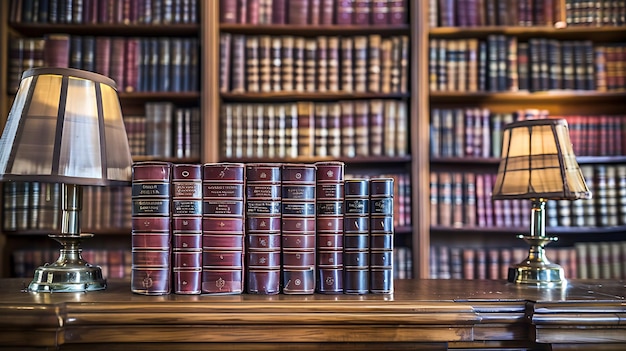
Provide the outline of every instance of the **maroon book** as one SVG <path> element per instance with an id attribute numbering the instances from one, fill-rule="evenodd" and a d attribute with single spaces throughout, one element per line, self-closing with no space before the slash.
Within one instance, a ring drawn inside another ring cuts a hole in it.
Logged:
<path id="1" fill-rule="evenodd" d="M 334 24 L 335 4 L 334 6 L 335 0 L 321 0 L 320 3 L 320 24 L 323 25 L 329 25 Z"/>
<path id="2" fill-rule="evenodd" d="M 272 15 L 271 24 L 285 24 L 287 20 L 287 0 L 272 0 L 272 10 L 271 8 Z"/>
<path id="3" fill-rule="evenodd" d="M 64 34 L 50 34 L 45 36 L 43 55 L 44 59 L 44 66 L 51 67 L 69 67 L 70 61 L 70 35 Z"/>
<path id="4" fill-rule="evenodd" d="M 289 2 L 287 11 L 288 21 L 289 24 L 300 25 L 305 25 L 309 24 L 310 6 L 308 2 L 312 0 L 290 0 Z"/>
<path id="5" fill-rule="evenodd" d="M 237 15 L 238 1 L 226 0 L 220 0 L 219 7 L 220 17 L 220 23 L 229 23 L 227 24 L 237 23 Z"/>
<path id="6" fill-rule="evenodd" d="M 388 1 L 386 0 L 371 0 L 371 23 L 375 25 L 387 25 L 389 22 L 389 9 L 387 5 Z"/>
<path id="7" fill-rule="evenodd" d="M 173 291 L 178 294 L 201 294 L 202 250 L 202 166 L 198 164 L 173 164 L 172 169 L 172 178 L 171 182 L 172 192 L 172 208 L 173 262 L 172 266 L 173 272 Z"/>
<path id="8" fill-rule="evenodd" d="M 354 11 L 353 18 L 353 23 L 356 25 L 370 25 L 371 9 L 371 4 L 372 0 L 354 0 L 353 11 Z"/>
<path id="9" fill-rule="evenodd" d="M 246 260 L 255 264 L 246 267 L 246 292 L 253 294 L 278 294 L 280 290 L 280 266 L 275 265 L 268 261 L 259 261 L 258 258 L 265 254 L 274 257 L 281 254 L 281 233 L 282 229 L 281 214 L 281 164 L 252 163 L 246 165 L 245 184 L 246 205 L 245 214 L 247 244 L 246 249 Z"/>
<path id="10" fill-rule="evenodd" d="M 407 0 L 388 0 L 389 14 L 389 23 L 393 25 L 399 25 L 407 23 Z"/>
<path id="11" fill-rule="evenodd" d="M 132 207 L 131 219 L 132 223 L 132 246 L 131 291 L 138 294 L 149 295 L 162 295 L 171 293 L 170 263 L 171 251 L 171 166 L 169 162 L 152 161 L 134 162 L 132 169 L 131 191 Z"/>
<path id="12" fill-rule="evenodd" d="M 203 165 L 202 184 L 203 214 L 202 237 L 202 292 L 209 294 L 241 294 L 244 289 L 244 214 L 243 210 L 244 202 L 244 165 L 240 163 L 208 163 Z"/>
<path id="13" fill-rule="evenodd" d="M 329 161 L 315 162 L 316 170 L 316 231 L 317 235 L 316 246 L 317 263 L 316 286 L 316 291 L 320 293 L 343 293 L 343 231 L 344 171 L 345 166 L 343 162 Z"/>
<path id="14" fill-rule="evenodd" d="M 353 4 L 355 0 L 338 0 L 334 3 L 336 4 L 335 11 L 336 12 L 335 17 L 336 18 L 335 23 L 339 25 L 348 25 L 353 24 L 354 10 Z"/>

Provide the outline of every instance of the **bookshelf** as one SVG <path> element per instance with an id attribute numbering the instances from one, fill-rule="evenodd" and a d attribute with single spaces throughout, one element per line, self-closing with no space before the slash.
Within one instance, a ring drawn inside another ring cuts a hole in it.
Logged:
<path id="1" fill-rule="evenodd" d="M 619 8 L 603 7 L 617 5 L 599 1 L 580 3 L 569 1 L 518 1 L 517 6 L 534 4 L 536 12 L 515 8 L 500 12 L 495 7 L 489 17 L 489 6 L 511 4 L 485 0 L 482 16 L 480 12 L 462 22 L 466 0 L 444 2 L 432 1 L 421 7 L 423 19 L 428 19 L 427 45 L 421 57 L 429 57 L 425 75 L 421 79 L 428 92 L 424 100 L 429 106 L 419 123 L 431 127 L 430 138 L 421 146 L 431 150 L 428 156 L 432 179 L 422 179 L 420 188 L 431 188 L 429 225 L 430 247 L 429 276 L 435 278 L 467 278 L 506 279 L 506 271 L 498 268 L 523 260 L 528 251 L 523 242 L 513 236 L 528 232 L 528 204 L 490 201 L 490 185 L 499 163 L 500 118 L 559 117 L 568 119 L 572 143 L 595 199 L 570 202 L 549 201 L 546 233 L 559 236 L 559 241 L 547 247 L 549 258 L 565 267 L 567 278 L 624 277 L 623 245 L 626 220 L 619 187 L 624 161 L 624 100 L 626 96 L 623 75 L 619 69 L 605 67 L 607 50 L 622 51 L 626 41 L 626 29 Z M 456 187 L 459 173 L 468 178 L 462 182 L 472 190 Z M 567 48 L 572 46 L 582 54 L 570 58 Z M 479 126 L 459 131 L 458 124 Z M 455 74 L 465 77 L 465 81 L 451 80 Z M 544 17 L 536 15 L 539 8 L 552 11 L 542 12 Z M 509 18 L 497 17 L 504 11 Z M 454 217 L 463 210 L 464 218 Z M 623 58 L 614 61 L 623 66 Z M 481 71 L 481 61 L 487 66 Z"/>
<path id="2" fill-rule="evenodd" d="M 164 160 L 173 162 L 200 163 L 216 161 L 211 144 L 202 140 L 212 140 L 210 124 L 200 120 L 205 110 L 205 102 L 210 106 L 212 96 L 206 92 L 210 87 L 211 67 L 204 67 L 201 41 L 210 35 L 209 18 L 210 2 L 198 1 L 153 1 L 152 23 L 146 19 L 147 10 L 133 6 L 129 12 L 100 8 L 96 11 L 87 12 L 87 6 L 104 5 L 105 1 L 83 2 L 83 18 L 77 15 L 80 11 L 72 12 L 72 20 L 58 20 L 51 24 L 52 13 L 48 11 L 48 20 L 27 21 L 14 15 L 18 2 L 22 7 L 53 3 L 44 0 L 24 1 L 5 1 L 0 6 L 0 74 L 3 78 L 0 87 L 0 122 L 4 126 L 15 91 L 15 71 L 27 70 L 32 61 L 26 61 L 27 51 L 21 44 L 29 40 L 42 42 L 44 54 L 39 53 L 39 65 L 65 58 L 71 67 L 90 70 L 88 66 L 78 66 L 78 62 L 87 65 L 88 49 L 77 50 L 74 41 L 84 44 L 91 40 L 111 43 L 94 49 L 94 66 L 100 62 L 108 70 L 100 73 L 116 78 L 122 109 L 126 120 L 133 118 L 141 122 L 144 131 L 150 119 L 148 110 L 163 107 L 171 108 L 170 126 L 166 128 L 169 145 L 167 153 L 144 152 L 141 145 L 133 150 L 133 140 L 147 139 L 145 134 L 134 135 L 134 129 L 127 127 L 134 161 L 153 160 Z M 97 234 L 85 247 L 85 257 L 101 265 L 107 276 L 112 278 L 130 275 L 130 189 L 88 188 L 84 192 L 83 231 Z M 57 257 L 58 245 L 45 235 L 58 229 L 51 224 L 40 228 L 26 225 L 3 231 L 0 235 L 0 276 L 10 276 L 23 271 L 28 278 L 32 273 L 31 261 L 38 265 Z M 68 41 L 69 50 L 66 55 L 48 56 L 47 46 L 53 37 Z M 199 132 L 194 136 L 187 132 L 184 138 L 176 139 L 180 135 L 173 133 L 180 124 L 183 120 L 187 129 Z M 16 68 L 16 46 L 24 59 L 23 65 Z M 113 42 L 123 43 L 123 55 L 116 54 Z M 153 80 L 148 77 L 164 75 L 169 79 Z M 144 2 L 123 2 L 128 5 L 139 6 Z M 165 139 L 157 139 L 154 144 L 165 144 Z M 164 132 L 163 128 L 156 126 L 156 132 Z M 79 3 L 73 2 L 73 9 L 77 10 Z M 110 55 L 97 55 L 108 50 Z M 179 139 L 184 139 L 184 147 L 180 145 Z M 135 60 L 128 54 L 135 53 Z"/>

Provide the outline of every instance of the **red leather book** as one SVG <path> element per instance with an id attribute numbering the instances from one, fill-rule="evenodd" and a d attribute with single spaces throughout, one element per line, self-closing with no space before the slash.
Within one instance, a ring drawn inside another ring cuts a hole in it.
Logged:
<path id="1" fill-rule="evenodd" d="M 353 24 L 354 12 L 354 0 L 337 0 L 335 10 L 335 24 L 342 25 L 349 25 Z"/>
<path id="2" fill-rule="evenodd" d="M 334 24 L 335 5 L 334 7 L 335 0 L 321 0 L 320 3 L 320 24 L 323 25 L 327 25 Z"/>
<path id="3" fill-rule="evenodd" d="M 210 163 L 203 165 L 202 184 L 203 207 L 202 244 L 203 259 L 202 278 L 202 292 L 210 294 L 241 294 L 244 289 L 244 177 L 245 170 L 242 163 Z"/>
<path id="4" fill-rule="evenodd" d="M 50 34 L 45 36 L 44 50 L 43 51 L 44 65 L 48 67 L 69 67 L 70 59 L 70 35 L 64 34 Z"/>
<path id="5" fill-rule="evenodd" d="M 343 293 L 343 223 L 344 217 L 343 213 L 344 189 L 344 170 L 345 166 L 343 162 L 329 161 L 315 162 L 316 170 L 316 208 L 317 214 L 316 221 L 317 239 L 316 244 L 317 260 L 316 291 L 320 293 Z"/>
<path id="6" fill-rule="evenodd" d="M 389 23 L 392 25 L 397 25 L 406 24 L 408 18 L 407 13 L 408 7 L 407 0 L 388 0 L 389 16 Z"/>
<path id="7" fill-rule="evenodd" d="M 287 20 L 287 4 L 288 4 L 287 0 L 271 0 L 271 24 L 285 24 Z"/>
<path id="8" fill-rule="evenodd" d="M 343 256 L 344 270 L 344 293 L 349 294 L 364 294 L 369 292 L 369 249 L 370 245 L 369 224 L 370 213 L 369 198 L 369 179 L 346 179 L 344 183 L 344 252 Z"/>
<path id="9" fill-rule="evenodd" d="M 171 293 L 171 266 L 170 262 L 171 250 L 171 166 L 170 162 L 152 161 L 134 162 L 132 169 L 132 246 L 131 291 L 138 294 L 149 295 L 162 295 Z"/>
<path id="10" fill-rule="evenodd" d="M 372 22 L 370 21 L 371 15 L 371 0 L 354 0 L 353 9 L 354 13 L 353 16 L 353 23 L 356 25 L 368 25 Z"/>
<path id="11" fill-rule="evenodd" d="M 305 25 L 309 24 L 310 6 L 309 2 L 312 0 L 290 0 L 289 2 L 287 11 L 288 23 L 294 25 Z"/>
<path id="12" fill-rule="evenodd" d="M 388 25 L 389 21 L 389 9 L 387 5 L 387 0 L 371 0 L 371 23 L 374 25 Z"/>
<path id="13" fill-rule="evenodd" d="M 312 294 L 315 290 L 315 249 L 316 217 L 315 198 L 316 186 L 316 167 L 312 164 L 283 164 L 281 168 L 282 188 L 282 203 L 281 207 L 282 219 L 282 291 L 286 294 Z"/>
<path id="14" fill-rule="evenodd" d="M 262 262 L 257 259 L 263 253 L 273 257 L 281 252 L 281 233 L 282 229 L 281 212 L 282 189 L 281 184 L 281 164 L 261 163 L 246 164 L 245 182 L 246 210 L 245 215 L 247 244 L 246 249 L 246 260 L 260 264 L 246 267 L 246 292 L 253 294 L 280 294 L 280 266 L 269 265 L 269 261 Z"/>
<path id="15" fill-rule="evenodd" d="M 393 266 L 394 204 L 394 179 L 390 177 L 378 177 L 370 179 L 370 284 L 369 288 L 371 293 L 392 293 L 394 289 L 393 284 L 394 271 Z"/>
<path id="16" fill-rule="evenodd" d="M 94 40 L 96 40 L 95 47 L 95 68 L 96 72 L 106 76 L 110 76 L 110 68 L 111 46 L 111 37 L 105 37 L 99 36 Z"/>
<path id="17" fill-rule="evenodd" d="M 172 169 L 172 227 L 173 243 L 172 247 L 173 253 L 173 291 L 178 294 L 201 294 L 201 277 L 202 263 L 201 258 L 202 248 L 201 244 L 202 230 L 202 166 L 198 164 L 173 164 Z"/>
<path id="18" fill-rule="evenodd" d="M 321 21 L 321 0 L 308 0 L 309 2 L 309 8 L 308 13 L 309 11 L 308 20 L 308 24 L 313 25 L 320 25 Z"/>

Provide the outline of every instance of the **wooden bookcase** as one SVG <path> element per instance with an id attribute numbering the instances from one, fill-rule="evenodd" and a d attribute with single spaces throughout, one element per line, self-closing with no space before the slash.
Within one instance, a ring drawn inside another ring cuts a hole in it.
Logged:
<path id="1" fill-rule="evenodd" d="M 418 122 L 425 130 L 431 121 L 433 109 L 448 109 L 487 108 L 492 115 L 513 112 L 526 109 L 545 110 L 552 116 L 572 117 L 590 115 L 611 115 L 622 123 L 626 117 L 624 83 L 620 89 L 607 91 L 546 89 L 535 91 L 488 90 L 476 91 L 429 90 L 429 74 L 417 77 L 428 94 L 420 103 L 429 106 L 420 117 Z M 491 261 L 496 262 L 494 266 L 509 266 L 502 262 L 502 253 L 516 247 L 521 249 L 522 259 L 513 257 L 512 264 L 521 261 L 528 252 L 528 247 L 522 240 L 514 238 L 516 234 L 526 234 L 529 230 L 529 224 L 507 225 L 482 225 L 478 223 L 451 225 L 442 225 L 430 222 L 430 246 L 433 254 L 429 276 L 441 278 L 467 277 L 468 273 L 478 278 L 477 270 L 481 269 L 486 278 L 490 278 L 489 266 Z M 590 41 L 594 45 L 612 45 L 626 42 L 626 29 L 625 25 L 569 25 L 565 7 L 570 1 L 545 2 L 561 6 L 560 17 L 550 24 L 521 26 L 513 25 L 451 26 L 434 26 L 425 30 L 428 40 L 442 40 L 447 42 L 476 40 L 486 42 L 491 38 L 498 35 L 515 40 L 518 46 L 535 38 L 554 40 L 558 42 Z M 571 255 L 582 243 L 591 242 L 597 245 L 619 247 L 626 238 L 625 213 L 619 210 L 620 221 L 610 226 L 566 225 L 547 226 L 546 234 L 559 236 L 559 241 L 547 247 L 549 259 L 569 266 L 568 260 L 577 260 L 578 267 L 569 272 L 568 278 L 593 278 L 588 275 L 581 275 L 584 258 Z M 453 155 L 430 157 L 429 168 L 438 174 L 456 172 L 495 175 L 500 159 L 496 156 L 482 157 Z M 599 153 L 578 155 L 579 164 L 583 167 L 622 167 L 626 161 L 623 148 L 621 153 L 611 156 Z M 606 263 L 608 253 L 597 253 L 589 265 Z M 570 123 L 570 135 L 578 127 L 592 124 L 571 118 Z M 598 143 L 602 135 L 598 134 L 583 141 L 572 138 L 576 150 L 576 143 Z M 421 19 L 427 21 L 434 12 L 425 4 L 422 8 Z M 428 179 L 421 178 L 419 189 L 428 189 L 431 184 Z M 427 58 L 432 56 L 427 43 L 419 57 Z M 521 215 L 530 219 L 529 207 L 522 204 Z M 593 176 L 586 179 L 593 193 L 596 181 Z M 547 205 L 557 207 L 554 211 L 560 211 L 560 202 L 550 201 Z M 482 191 L 488 201 L 492 189 L 485 187 Z M 472 251 L 467 260 L 472 264 L 466 264 L 462 255 L 466 251 Z M 506 278 L 506 270 L 500 270 L 495 278 Z M 626 135 L 622 129 L 615 132 L 622 140 Z M 599 208 L 596 203 L 594 215 L 600 218 Z M 420 147 L 427 149 L 432 146 L 423 143 Z M 559 250 L 571 252 L 563 257 Z M 490 249 L 494 253 L 493 260 L 489 257 Z M 624 200 L 616 199 L 617 207 Z M 429 1 L 441 7 L 441 2 Z M 446 3 L 460 5 L 462 1 Z M 462 270 L 469 267 L 471 274 Z M 598 191 L 593 197 L 602 197 Z M 598 278 L 607 276 L 601 272 Z M 621 267 L 624 262 L 622 252 Z M 499 205 L 497 200 L 492 206 Z M 462 64 L 466 61 L 456 61 Z"/>
<path id="2" fill-rule="evenodd" d="M 597 42 L 626 42 L 624 27 L 574 27 L 557 29 L 552 26 L 520 27 L 515 26 L 451 27 L 430 28 L 428 19 L 431 14 L 429 6 L 437 1 L 407 1 L 408 26 L 390 29 L 355 26 L 337 26 L 249 25 L 219 24 L 219 1 L 199 1 L 199 24 L 194 27 L 160 27 L 106 26 L 66 26 L 40 25 L 13 29 L 9 24 L 9 2 L 2 2 L 0 14 L 0 77 L 7 77 L 9 34 L 37 35 L 51 31 L 82 33 L 114 33 L 121 35 L 174 35 L 197 36 L 201 42 L 200 91 L 196 94 L 129 93 L 120 95 L 125 111 L 136 109 L 146 101 L 171 99 L 186 104 L 195 104 L 200 107 L 202 116 L 201 133 L 203 141 L 200 160 L 185 160 L 192 162 L 213 162 L 229 160 L 221 155 L 221 106 L 225 103 L 245 103 L 251 101 L 289 101 L 304 100 L 331 101 L 341 99 L 368 99 L 382 96 L 370 95 L 316 93 L 294 94 L 275 93 L 237 94 L 220 93 L 220 34 L 225 33 L 314 36 L 319 35 L 353 35 L 375 33 L 386 35 L 401 33 L 409 36 L 409 93 L 402 97 L 408 101 L 409 158 L 387 159 L 381 157 L 344 159 L 349 169 L 366 170 L 374 163 L 375 167 L 405 169 L 411 176 L 411 228 L 404 228 L 396 234 L 412 251 L 413 277 L 430 278 L 431 248 L 436 246 L 463 247 L 526 246 L 513 236 L 526 229 L 497 227 L 481 228 L 465 226 L 461 228 L 431 226 L 430 171 L 455 169 L 474 172 L 495 173 L 498 159 L 492 158 L 430 158 L 430 108 L 488 107 L 495 112 L 503 112 L 525 108 L 540 108 L 549 110 L 553 114 L 624 114 L 625 92 L 580 92 L 552 91 L 531 93 L 521 92 L 435 92 L 429 90 L 429 40 L 433 38 L 450 39 L 485 38 L 492 34 L 505 34 L 524 40 L 534 37 L 544 37 L 562 40 L 587 39 Z M 553 233 L 561 237 L 558 245 L 571 246 L 580 241 L 609 241 L 626 240 L 623 225 L 615 228 L 554 228 Z M 32 236 L 5 235 L 0 235 L 2 258 L 0 262 L 0 275 L 7 276 L 10 252 L 21 245 L 32 245 Z M 4 80 L 0 86 L 0 121 L 3 125 L 12 101 Z M 581 159 L 581 163 L 606 164 L 626 164 L 624 157 L 595 157 Z M 96 237 L 106 241 L 130 242 L 127 228 L 122 228 L 117 235 L 97 233 Z M 297 162 L 314 162 L 316 158 L 305 158 Z M 42 242 L 50 239 L 38 237 Z"/>
<path id="3" fill-rule="evenodd" d="M 165 90 L 152 92 L 144 91 L 129 92 L 121 90 L 119 94 L 124 115 L 145 115 L 145 103 L 167 101 L 178 107 L 188 107 L 199 108 L 201 116 L 216 116 L 208 112 L 215 103 L 211 79 L 213 66 L 209 58 L 206 65 L 200 60 L 207 57 L 203 51 L 207 46 L 202 41 L 211 44 L 211 24 L 207 22 L 211 20 L 213 2 L 198 1 L 195 13 L 198 19 L 196 23 L 177 23 L 154 25 L 149 24 L 105 23 L 84 24 L 66 23 L 61 24 L 41 23 L 10 23 L 11 1 L 5 1 L 0 6 L 0 75 L 2 79 L 0 86 L 0 124 L 4 125 L 9 112 L 14 94 L 7 86 L 10 55 L 9 49 L 13 38 L 20 37 L 31 38 L 40 38 L 50 33 L 61 33 L 73 36 L 81 36 L 133 38 L 187 38 L 197 40 L 199 61 L 197 70 L 198 90 L 177 92 Z M 13 269 L 12 257 L 15 251 L 33 248 L 40 248 L 54 252 L 58 250 L 58 244 L 45 235 L 49 233 L 37 230 L 0 233 L 0 276 L 10 276 Z M 94 229 L 86 226 L 85 218 L 88 204 L 84 202 L 83 213 L 83 231 L 96 233 L 93 239 L 83 245 L 86 250 L 100 248 L 130 253 L 130 226 L 117 227 L 109 225 Z M 215 140 L 210 118 L 205 118 L 200 124 L 201 140 L 199 157 L 171 157 L 164 160 L 175 162 L 201 163 L 216 161 L 217 158 L 210 141 Z M 138 161 L 164 158 L 153 156 L 136 156 L 133 161 Z M 130 267 L 129 254 L 124 259 L 124 265 Z M 91 262 L 102 262 L 102 256 L 98 259 L 87 259 Z M 53 260 L 57 257 L 53 252 Z"/>

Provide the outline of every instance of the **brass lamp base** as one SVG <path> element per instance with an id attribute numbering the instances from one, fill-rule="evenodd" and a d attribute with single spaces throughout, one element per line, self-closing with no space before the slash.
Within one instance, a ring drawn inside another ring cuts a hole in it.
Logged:
<path id="1" fill-rule="evenodd" d="M 79 244 L 82 239 L 93 237 L 93 234 L 80 234 L 79 236 L 75 235 L 48 235 L 63 245 L 58 260 L 51 264 L 47 264 L 36 269 L 34 277 L 28 288 L 28 291 L 35 292 L 82 292 L 103 290 L 106 289 L 106 281 L 103 277 L 101 268 L 90 264 L 83 260 L 81 254 L 82 250 Z"/>
<path id="2" fill-rule="evenodd" d="M 545 257 L 544 246 L 550 242 L 558 240 L 558 238 L 541 236 L 542 237 L 518 235 L 518 238 L 522 238 L 531 245 L 528 257 L 524 261 L 509 268 L 508 273 L 508 282 L 529 285 L 534 285 L 538 287 L 557 287 L 566 284 L 566 281 L 563 268 L 559 265 L 551 262 Z"/>

